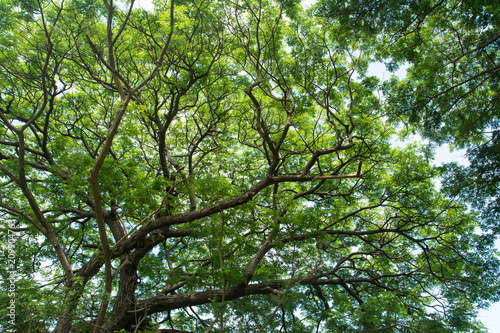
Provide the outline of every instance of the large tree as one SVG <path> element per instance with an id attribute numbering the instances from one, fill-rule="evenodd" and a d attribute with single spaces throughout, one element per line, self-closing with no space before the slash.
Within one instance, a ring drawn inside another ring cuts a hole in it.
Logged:
<path id="1" fill-rule="evenodd" d="M 366 74 L 369 63 L 379 55 L 377 34 L 364 26 L 350 30 L 330 12 L 304 11 L 296 2 L 252 1 L 156 1 L 154 10 L 145 11 L 128 2 L 1 0 L 0 149 L 2 236 L 16 247 L 3 254 L 15 258 L 13 267 L 5 266 L 0 270 L 5 280 L 16 270 L 15 297 L 9 292 L 2 293 L 2 305 L 15 300 L 15 325 L 2 322 L 0 327 L 27 332 L 138 331 L 158 327 L 170 332 L 303 332 L 318 331 L 350 332 L 387 330 L 437 332 L 482 332 L 475 310 L 499 298 L 498 261 L 491 248 L 491 238 L 481 235 L 478 218 L 434 188 L 438 171 L 430 165 L 431 152 L 414 144 L 402 149 L 391 145 L 398 124 L 394 119 L 394 102 L 382 96 L 379 80 Z M 391 1 L 385 11 L 394 12 Z"/>

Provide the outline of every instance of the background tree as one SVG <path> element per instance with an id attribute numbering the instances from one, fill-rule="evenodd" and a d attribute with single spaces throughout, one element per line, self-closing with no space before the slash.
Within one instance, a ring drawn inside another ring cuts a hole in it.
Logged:
<path id="1" fill-rule="evenodd" d="M 0 208 L 3 218 L 16 221 L 24 236 L 18 239 L 18 267 L 23 280 L 17 282 L 17 329 L 25 331 L 137 331 L 160 326 L 182 331 L 276 331 L 297 332 L 326 330 L 352 332 L 397 328 L 402 331 L 481 332 L 483 326 L 475 320 L 475 309 L 498 297 L 498 262 L 486 237 L 477 233 L 478 220 L 434 189 L 433 178 L 439 174 L 429 163 L 430 153 L 414 145 L 405 149 L 390 147 L 396 124 L 389 116 L 392 110 L 380 96 L 378 79 L 365 76 L 372 50 L 366 47 L 371 35 L 359 30 L 363 38 L 345 38 L 341 22 L 312 15 L 297 4 L 268 1 L 196 1 L 157 3 L 154 12 L 134 8 L 134 3 L 73 1 L 59 2 L 3 2 L 0 94 L 2 194 Z"/>
<path id="2" fill-rule="evenodd" d="M 386 62 L 392 68 L 405 64 L 409 66 L 405 80 L 399 82 L 395 78 L 386 88 L 386 93 L 391 102 L 393 112 L 410 125 L 425 138 L 436 144 L 450 143 L 453 149 L 466 149 L 470 165 L 466 167 L 453 164 L 444 167 L 444 186 L 450 195 L 466 202 L 481 211 L 484 227 L 492 230 L 492 234 L 498 234 L 499 204 L 498 180 L 499 160 L 498 148 L 499 112 L 499 89 L 500 9 L 498 3 L 493 1 L 350 1 L 346 2 L 324 1 L 318 8 L 318 13 L 341 22 L 348 30 L 356 33 L 365 40 L 374 40 L 375 58 Z"/>

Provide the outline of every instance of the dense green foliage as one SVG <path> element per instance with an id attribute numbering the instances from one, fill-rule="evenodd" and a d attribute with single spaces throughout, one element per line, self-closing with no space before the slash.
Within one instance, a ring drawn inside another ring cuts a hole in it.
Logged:
<path id="1" fill-rule="evenodd" d="M 477 191 L 462 174 L 485 169 L 475 183 L 485 185 L 480 204 L 496 197 L 497 168 L 496 135 L 485 132 L 496 127 L 498 106 L 498 5 L 476 2 L 376 1 L 320 2 L 307 11 L 299 3 L 280 1 L 156 1 L 154 10 L 144 10 L 129 2 L 74 0 L 61 2 L 0 0 L 0 172 L 2 232 L 5 263 L 12 256 L 13 267 L 1 266 L 4 281 L 16 270 L 15 297 L 9 291 L 11 283 L 2 284 L 2 305 L 15 300 L 15 320 L 0 323 L 2 329 L 27 332 L 78 332 L 148 331 L 159 327 L 168 332 L 367 332 L 384 329 L 401 332 L 484 332 L 475 311 L 499 299 L 499 261 L 492 244 L 498 230 L 494 215 L 487 221 L 460 204 Z M 431 166 L 432 151 L 415 143 L 404 148 L 392 146 L 402 120 L 431 139 L 470 148 L 473 162 L 468 170 L 450 166 L 445 170 Z M 406 79 L 383 82 L 366 74 L 369 64 L 375 60 L 387 62 L 391 68 L 410 63 Z M 434 184 L 445 173 L 448 186 L 441 194 Z M 9 309 L 2 308 L 0 314 L 8 319 Z"/>
<path id="2" fill-rule="evenodd" d="M 393 113 L 409 124 L 424 137 L 438 144 L 450 143 L 453 148 L 466 148 L 470 166 L 449 165 L 445 167 L 445 188 L 451 196 L 456 196 L 481 211 L 485 228 L 497 229 L 500 211 L 498 185 L 498 172 L 500 165 L 498 150 L 498 139 L 500 108 L 500 9 L 497 1 L 373 1 L 365 2 L 357 1 L 339 2 L 326 0 L 319 6 L 318 13 L 342 24 L 365 41 L 379 41 L 366 46 L 374 51 L 375 57 L 394 68 L 402 65 L 409 66 L 406 80 L 390 82 L 385 88 Z"/>

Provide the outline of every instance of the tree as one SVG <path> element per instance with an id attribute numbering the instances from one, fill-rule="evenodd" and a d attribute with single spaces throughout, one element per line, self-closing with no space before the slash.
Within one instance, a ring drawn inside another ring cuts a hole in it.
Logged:
<path id="1" fill-rule="evenodd" d="M 490 239 L 476 232 L 479 221 L 462 206 L 435 190 L 433 179 L 440 173 L 429 164 L 430 152 L 415 145 L 404 149 L 391 146 L 391 138 L 396 132 L 389 102 L 379 97 L 380 83 L 365 73 L 374 53 L 364 45 L 370 39 L 346 38 L 339 22 L 316 16 L 295 3 L 267 1 L 192 1 L 157 3 L 154 12 L 135 8 L 134 2 L 120 3 L 105 0 L 102 5 L 84 0 L 53 2 L 3 1 L 0 106 L 1 129 L 1 215 L 15 227 L 1 229 L 5 239 L 14 231 L 21 236 L 16 239 L 16 329 L 27 331 L 85 332 L 144 331 L 162 326 L 164 331 L 289 332 L 320 331 L 358 332 L 397 328 L 402 331 L 481 332 L 483 327 L 475 318 L 475 309 L 498 298 L 498 261 L 491 249 Z M 13 298 L 5 293 L 5 305 Z"/>
<path id="2" fill-rule="evenodd" d="M 362 3 L 358 1 L 340 2 L 326 0 L 319 7 L 318 12 L 332 19 L 340 20 L 346 26 L 363 35 L 364 40 L 376 40 L 376 58 L 386 62 L 392 68 L 405 64 L 409 66 L 407 78 L 402 81 L 394 80 L 385 88 L 394 113 L 425 138 L 436 144 L 450 143 L 454 149 L 467 149 L 466 155 L 470 162 L 468 167 L 451 164 L 444 167 L 444 186 L 449 195 L 465 202 L 481 212 L 484 229 L 492 229 L 492 235 L 498 234 L 499 205 L 498 172 L 500 164 L 498 152 L 500 67 L 499 60 L 500 32 L 500 9 L 498 3 L 493 1 L 376 1 Z"/>

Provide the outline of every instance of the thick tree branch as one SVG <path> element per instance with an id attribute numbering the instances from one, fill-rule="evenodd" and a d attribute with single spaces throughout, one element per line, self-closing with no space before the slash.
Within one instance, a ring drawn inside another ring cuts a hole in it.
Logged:
<path id="1" fill-rule="evenodd" d="M 288 280 L 272 280 L 260 283 L 250 284 L 247 285 L 243 284 L 227 287 L 225 290 L 221 289 L 196 292 L 173 295 L 168 295 L 160 294 L 155 297 L 137 302 L 137 307 L 141 309 L 148 309 L 148 313 L 153 313 L 164 312 L 175 309 L 190 306 L 196 306 L 213 302 L 221 302 L 224 293 L 226 302 L 250 295 L 260 295 L 273 294 L 287 286 L 302 285 L 320 286 L 325 285 L 341 285 L 344 283 L 374 283 L 381 279 L 408 276 L 410 273 L 400 273 L 398 274 L 384 274 L 370 278 L 323 279 L 314 276 L 310 277 L 301 277 Z"/>

